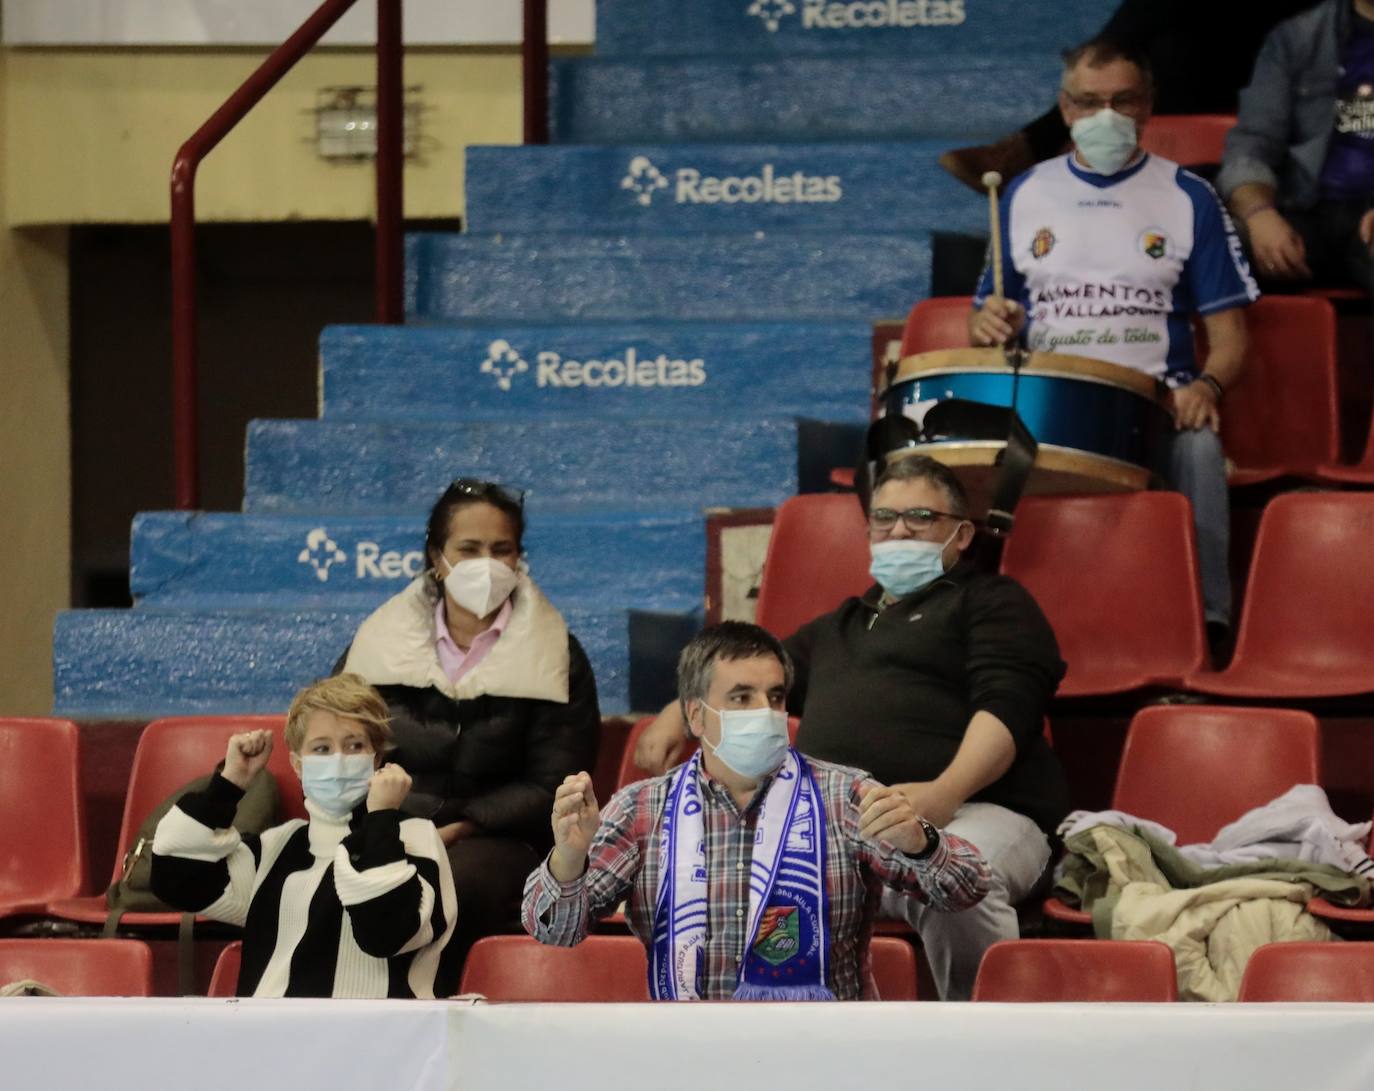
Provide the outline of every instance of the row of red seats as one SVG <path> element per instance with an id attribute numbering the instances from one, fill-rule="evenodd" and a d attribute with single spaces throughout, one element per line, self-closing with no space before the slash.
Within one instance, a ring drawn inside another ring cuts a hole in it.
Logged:
<path id="1" fill-rule="evenodd" d="M 1308 296 L 1267 296 L 1245 311 L 1249 338 L 1244 379 L 1227 393 L 1222 420 L 1222 437 L 1226 453 L 1236 467 L 1230 478 L 1232 485 L 1250 485 L 1286 477 L 1298 477 L 1339 485 L 1374 484 L 1374 429 L 1360 461 L 1352 466 L 1341 462 L 1336 313 L 1328 299 Z M 967 320 L 971 297 L 938 297 L 917 302 L 906 320 L 901 347 L 902 358 L 927 351 L 968 348 Z M 1199 357 L 1205 358 L 1205 345 L 1199 325 Z"/>
<path id="2" fill-rule="evenodd" d="M 1117 769 L 1109 808 L 1154 821 L 1176 832 L 1179 844 L 1207 843 L 1225 826 L 1300 784 L 1321 784 L 1320 729 L 1315 716 L 1302 710 L 1181 704 L 1149 706 L 1137 712 L 1130 723 Z M 1318 897 L 1309 906 L 1310 911 L 1336 925 L 1374 928 L 1374 909 L 1346 909 Z M 1050 897 L 1043 906 L 1049 919 L 1087 931 L 1091 925 L 1090 915 Z M 619 787 L 650 775 L 633 764 L 634 741 L 650 721 L 646 718 L 632 728 L 620 766 Z M 795 738 L 797 721 L 791 721 Z"/>
<path id="3" fill-rule="evenodd" d="M 1223 672 L 1210 670 L 1190 507 L 1180 493 L 1146 492 L 1091 496 L 1026 499 L 1017 509 L 1016 524 L 1003 553 L 1001 570 L 1030 589 L 1053 625 L 1069 670 L 1058 694 L 1071 698 L 1122 694 L 1150 687 L 1182 689 L 1218 697 L 1267 700 L 1344 697 L 1374 693 L 1374 609 L 1374 568 L 1366 562 L 1374 530 L 1374 492 L 1292 492 L 1275 497 L 1264 509 L 1257 534 L 1232 661 Z M 758 622 L 781 637 L 870 586 L 867 530 L 855 496 L 837 493 L 796 496 L 779 507 L 765 562 L 757 606 Z"/>
<path id="4" fill-rule="evenodd" d="M 975 984 L 972 1000 L 998 1002 L 1171 1002 L 1177 999 L 1174 959 L 1169 947 L 1153 941 L 1016 940 L 996 944 L 985 953 Z M 624 936 L 591 936 L 575 949 L 546 947 L 527 937 L 503 936 L 480 940 L 469 954 L 461 990 L 504 1002 L 647 1002 L 645 950 L 636 938 Z M 0 984 L 33 979 L 67 996 L 153 996 L 152 953 L 139 940 L 53 939 L 0 939 Z M 1247 965 L 1239 991 L 1240 1001 L 1374 1001 L 1374 943 L 1289 943 L 1259 947 Z M 873 937 L 871 953 L 879 1000 L 917 1000 L 916 959 L 910 944 L 892 937 Z M 241 944 L 226 946 L 216 965 L 208 994 L 213 997 L 235 996 Z"/>
<path id="5" fill-rule="evenodd" d="M 1220 826 L 1300 782 L 1317 782 L 1319 775 L 1318 726 L 1311 714 L 1298 711 L 1177 705 L 1146 708 L 1132 722 L 1118 775 L 1114 807 L 1161 820 L 1187 840 L 1208 840 Z M 67 720 L 12 719 L 0 721 L 0 826 L 6 831 L 6 851 L 0 859 L 0 917 L 46 915 L 90 925 L 103 923 L 107 909 L 102 895 L 81 897 L 88 865 L 77 727 Z M 229 735 L 245 728 L 266 727 L 281 735 L 282 716 L 169 718 L 149 724 L 138 741 L 120 828 L 112 882 L 143 821 L 158 803 L 220 758 Z M 600 798 L 647 774 L 633 762 L 634 743 L 649 721 L 642 720 L 625 735 L 607 730 L 605 767 L 596 787 Z M 286 766 L 280 738 L 271 768 L 278 781 L 283 818 L 305 815 L 298 781 Z M 122 922 L 127 926 L 174 924 L 173 914 L 129 913 Z M 1159 796 L 1158 778 L 1176 789 L 1173 796 Z"/>
<path id="6" fill-rule="evenodd" d="M 90 926 L 104 923 L 108 911 L 104 895 L 82 896 L 88 868 L 78 728 L 71 721 L 39 718 L 0 718 L 0 828 L 5 834 L 5 852 L 0 855 L 0 918 L 41 914 Z M 283 736 L 284 716 L 169 717 L 149 724 L 139 738 L 125 800 L 111 882 L 119 879 L 122 862 L 144 820 L 166 797 L 222 760 L 229 736 L 239 731 L 268 728 L 277 736 L 268 767 L 277 781 L 282 819 L 306 816 L 299 781 L 291 769 Z M 127 912 L 120 926 L 176 925 L 179 914 Z"/>

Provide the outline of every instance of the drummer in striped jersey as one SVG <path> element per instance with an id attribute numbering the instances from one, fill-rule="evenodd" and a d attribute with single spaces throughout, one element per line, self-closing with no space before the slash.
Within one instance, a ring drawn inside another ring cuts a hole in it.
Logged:
<path id="1" fill-rule="evenodd" d="M 159 823 L 153 843 L 152 882 L 154 893 L 168 904 L 244 928 L 238 995 L 271 997 L 432 998 L 440 955 L 455 927 L 456 897 L 446 852 L 432 821 L 403 817 L 397 809 L 410 789 L 410 777 L 398 765 L 382 763 L 391 738 L 385 702 L 356 675 L 344 674 L 321 681 L 299 693 L 289 709 L 285 733 L 292 768 L 301 779 L 309 821 L 294 819 L 255 836 L 239 834 L 231 825 L 237 805 L 251 779 L 266 766 L 272 749 L 272 732 L 260 730 L 232 736 L 224 764 L 205 791 L 184 795 Z"/>
<path id="2" fill-rule="evenodd" d="M 1188 496 L 1194 508 L 1206 615 L 1214 643 L 1223 640 L 1230 626 L 1231 596 L 1228 565 L 1229 509 L 1224 455 L 1218 435 L 1225 392 L 1242 378 L 1246 338 L 1243 308 L 1260 296 L 1230 220 L 1210 184 L 1176 164 L 1145 152 L 1138 142 L 1151 113 L 1153 89 L 1147 60 L 1119 46 L 1099 39 L 1067 52 L 1059 105 L 1075 146 L 1068 154 L 1039 164 L 1010 184 L 1002 200 L 1005 299 L 994 295 L 992 270 L 985 270 L 968 324 L 974 345 L 998 345 L 1024 334 L 1029 349 L 1092 357 L 1135 369 L 1166 382 L 1172 393 L 1175 428 L 1157 452 L 1157 469 L 1167 484 Z M 1201 316 L 1209 347 L 1204 365 L 1195 356 L 1192 316 Z"/>

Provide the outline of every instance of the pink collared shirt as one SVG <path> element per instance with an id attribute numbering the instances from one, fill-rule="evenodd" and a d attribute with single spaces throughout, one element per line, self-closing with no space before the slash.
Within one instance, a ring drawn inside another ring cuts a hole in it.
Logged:
<path id="1" fill-rule="evenodd" d="M 447 628 L 444 597 L 441 595 L 435 611 L 436 635 L 436 650 L 440 666 L 451 682 L 456 685 L 461 678 L 472 671 L 491 651 L 507 625 L 513 609 L 511 600 L 507 598 L 490 627 L 477 635 L 466 652 L 460 648 L 452 638 Z"/>

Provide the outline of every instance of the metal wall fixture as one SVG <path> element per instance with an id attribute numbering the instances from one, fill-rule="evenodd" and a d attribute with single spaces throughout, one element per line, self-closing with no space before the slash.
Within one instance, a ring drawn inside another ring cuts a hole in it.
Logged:
<path id="1" fill-rule="evenodd" d="M 377 104 L 375 86 L 331 86 L 317 89 L 315 106 L 310 111 L 315 121 L 314 143 L 319 157 L 331 161 L 367 161 L 375 158 L 377 153 Z M 422 128 L 422 117 L 427 108 L 419 98 L 422 84 L 404 87 L 403 124 L 403 156 L 412 160 L 420 158 L 425 144 Z"/>

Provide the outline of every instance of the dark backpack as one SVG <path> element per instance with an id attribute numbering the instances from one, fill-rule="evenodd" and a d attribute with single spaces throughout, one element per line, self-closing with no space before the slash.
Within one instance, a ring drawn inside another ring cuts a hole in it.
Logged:
<path id="1" fill-rule="evenodd" d="M 174 913 L 179 911 L 157 898 L 151 890 L 152 845 L 158 823 L 185 794 L 207 790 L 212 775 L 205 775 L 185 784 L 160 803 L 143 821 L 123 861 L 120 878 L 111 884 L 106 894 L 109 911 L 102 932 L 105 937 L 115 937 L 121 919 L 126 912 Z M 260 834 L 276 823 L 279 797 L 275 777 L 264 768 L 254 776 L 236 810 L 232 825 L 242 834 Z M 192 936 L 195 914 L 181 912 L 178 951 L 180 990 L 184 996 L 193 988 Z"/>

